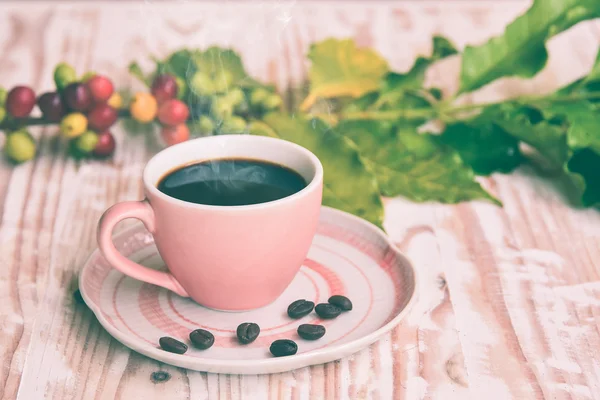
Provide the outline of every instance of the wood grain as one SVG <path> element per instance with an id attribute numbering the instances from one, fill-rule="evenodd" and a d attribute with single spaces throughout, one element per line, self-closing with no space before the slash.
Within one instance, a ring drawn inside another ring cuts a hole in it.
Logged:
<path id="1" fill-rule="evenodd" d="M 600 216 L 597 211 L 573 209 L 563 194 L 566 190 L 553 180 L 525 167 L 510 175 L 495 175 L 482 181 L 505 203 L 503 209 L 475 202 L 452 206 L 412 203 L 402 199 L 386 199 L 386 228 L 393 240 L 417 265 L 421 275 L 419 304 L 402 324 L 374 345 L 346 359 L 281 374 L 258 376 L 215 375 L 175 368 L 130 351 L 106 333 L 89 310 L 72 299 L 79 268 L 95 245 L 95 226 L 103 210 L 117 201 L 141 198 L 140 174 L 147 159 L 162 147 L 155 137 L 117 130 L 118 150 L 113 161 L 76 163 L 64 155 L 65 146 L 51 128 L 33 130 L 40 139 L 40 155 L 33 161 L 16 167 L 0 163 L 0 286 L 1 300 L 0 398 L 7 399 L 172 399 L 480 399 L 600 399 Z M 272 82 L 287 95 L 288 105 L 298 104 L 302 93 L 287 88 L 300 87 L 309 66 L 304 56 L 311 42 L 331 36 L 355 38 L 358 43 L 376 48 L 400 71 L 408 69 L 416 56 L 430 51 L 430 37 L 437 33 L 448 36 L 460 46 L 480 42 L 497 33 L 528 5 L 523 2 L 300 2 L 276 1 L 193 3 L 138 2 L 46 3 L 1 2 L 0 7 L 0 74 L 4 87 L 26 82 L 39 91 L 52 88 L 52 69 L 60 60 L 70 62 L 81 72 L 93 69 L 113 77 L 119 87 L 140 88 L 126 73 L 126 65 L 133 58 L 150 67 L 149 53 L 161 56 L 179 47 L 232 46 L 241 53 L 250 74 Z M 463 101 L 485 101 L 519 94 L 547 92 L 585 73 L 591 67 L 598 46 L 600 29 L 596 22 L 587 22 L 549 42 L 549 66 L 532 80 L 502 79 Z M 444 61 L 428 74 L 428 81 L 448 92 L 456 91 L 459 63 L 456 58 Z"/>

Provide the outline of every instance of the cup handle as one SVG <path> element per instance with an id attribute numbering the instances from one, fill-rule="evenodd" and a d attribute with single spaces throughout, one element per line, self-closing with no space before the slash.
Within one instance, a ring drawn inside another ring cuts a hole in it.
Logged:
<path id="1" fill-rule="evenodd" d="M 118 252 L 112 240 L 112 232 L 115 226 L 121 221 L 128 218 L 135 218 L 141 220 L 148 231 L 152 234 L 155 232 L 155 219 L 153 210 L 148 202 L 144 201 L 131 201 L 118 203 L 109 208 L 102 216 L 98 225 L 97 236 L 97 240 L 100 251 L 111 266 L 125 274 L 135 279 L 145 282 L 163 287 L 172 291 L 183 297 L 190 297 L 187 293 L 171 273 L 158 271 L 143 266 L 128 259 Z"/>

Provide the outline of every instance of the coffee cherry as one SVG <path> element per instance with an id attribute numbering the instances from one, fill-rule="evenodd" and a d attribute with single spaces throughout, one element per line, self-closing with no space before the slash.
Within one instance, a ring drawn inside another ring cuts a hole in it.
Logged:
<path id="1" fill-rule="evenodd" d="M 27 161 L 33 158 L 36 152 L 36 145 L 33 138 L 25 129 L 12 132 L 7 135 L 4 150 L 6 156 L 13 162 L 19 163 Z"/>
<path id="2" fill-rule="evenodd" d="M 177 89 L 177 98 L 179 99 L 183 99 L 187 93 L 187 89 L 186 82 L 185 80 L 177 76 L 175 79 L 176 79 Z"/>
<path id="3" fill-rule="evenodd" d="M 131 114 L 133 118 L 140 122 L 146 123 L 152 121 L 156 116 L 158 108 L 157 101 L 152 95 L 148 93 L 143 93 L 141 92 L 136 94 L 131 104 L 130 109 Z"/>
<path id="4" fill-rule="evenodd" d="M 198 71 L 193 76 L 190 82 L 190 87 L 195 94 L 208 96 L 215 93 L 215 87 L 213 82 L 211 78 L 204 72 Z"/>
<path id="5" fill-rule="evenodd" d="M 17 86 L 8 93 L 5 106 L 8 113 L 15 118 L 25 118 L 30 114 L 36 102 L 35 94 L 33 90 L 26 86 Z"/>
<path id="6" fill-rule="evenodd" d="M 107 104 L 117 110 L 121 108 L 123 104 L 123 100 L 121 96 L 118 92 L 114 92 L 109 99 L 108 98 Z"/>
<path id="7" fill-rule="evenodd" d="M 95 75 L 88 80 L 86 84 L 94 100 L 98 103 L 100 103 L 108 101 L 112 95 L 114 91 L 114 87 L 111 81 L 107 77 L 100 75 Z"/>
<path id="8" fill-rule="evenodd" d="M 178 87 L 176 79 L 172 75 L 166 74 L 162 74 L 164 75 L 159 75 L 154 79 L 151 90 L 152 95 L 154 96 L 159 104 L 166 101 L 177 97 Z"/>
<path id="9" fill-rule="evenodd" d="M 158 118 L 161 123 L 165 125 L 170 125 L 172 126 L 180 124 L 186 121 L 189 115 L 189 110 L 186 104 L 179 100 L 175 99 L 171 99 L 164 102 L 160 107 L 158 113 Z"/>
<path id="10" fill-rule="evenodd" d="M 97 75 L 96 72 L 92 71 L 87 71 L 89 72 L 84 73 L 80 80 L 82 83 L 86 83 L 91 79 Z"/>
<path id="11" fill-rule="evenodd" d="M 114 137 L 109 130 L 103 132 L 98 135 L 98 141 L 93 151 L 93 154 L 98 157 L 107 157 L 113 154 L 116 147 L 116 143 Z"/>
<path id="12" fill-rule="evenodd" d="M 65 116 L 62 120 L 60 125 L 60 129 L 63 135 L 68 138 L 72 138 L 76 137 L 80 135 L 87 130 L 87 126 L 88 122 L 86 117 L 81 113 L 72 113 Z"/>
<path id="13" fill-rule="evenodd" d="M 6 117 L 6 109 L 4 107 L 0 107 L 0 125 L 3 122 Z"/>
<path id="14" fill-rule="evenodd" d="M 241 103 L 245 100 L 244 92 L 239 88 L 235 87 L 237 88 L 232 88 L 225 96 L 234 107 L 238 106 Z"/>
<path id="15" fill-rule="evenodd" d="M 101 103 L 96 105 L 88 114 L 88 124 L 91 129 L 98 132 L 102 132 L 110 127 L 116 122 L 118 115 L 116 110 L 112 107 L 106 104 Z"/>
<path id="16" fill-rule="evenodd" d="M 214 85 L 216 92 L 221 93 L 227 92 L 228 88 L 232 86 L 233 80 L 233 76 L 231 72 L 226 70 L 222 70 L 215 74 Z"/>
<path id="17" fill-rule="evenodd" d="M 220 133 L 228 134 L 241 133 L 245 131 L 246 127 L 246 122 L 243 118 L 236 116 L 231 116 L 224 119 L 222 124 L 219 129 Z"/>
<path id="18" fill-rule="evenodd" d="M 93 103 L 93 98 L 91 93 L 87 85 L 80 83 L 72 83 L 65 88 L 63 92 L 63 97 L 68 108 L 74 111 L 84 112 L 88 110 L 92 107 Z"/>
<path id="19" fill-rule="evenodd" d="M 215 128 L 213 121 L 210 117 L 205 116 L 201 116 L 198 120 L 194 122 L 193 126 L 195 130 L 202 134 L 206 134 L 213 133 L 213 132 Z"/>
<path id="20" fill-rule="evenodd" d="M 6 99 L 8 94 L 7 90 L 1 87 L 0 88 L 0 106 L 4 106 L 6 102 Z"/>
<path id="21" fill-rule="evenodd" d="M 73 67 L 66 63 L 61 63 L 56 66 L 54 73 L 54 79 L 57 89 L 60 91 L 64 90 L 69 84 L 76 82 L 77 78 L 76 72 Z"/>
<path id="22" fill-rule="evenodd" d="M 94 132 L 88 130 L 74 140 L 75 142 L 75 146 L 77 150 L 84 154 L 88 154 L 94 151 L 99 141 L 98 135 Z"/>
<path id="23" fill-rule="evenodd" d="M 222 97 L 218 97 L 214 99 L 211 108 L 211 112 L 214 117 L 219 120 L 223 120 L 228 117 L 232 115 L 233 111 L 233 107 L 231 103 L 228 98 Z"/>
<path id="24" fill-rule="evenodd" d="M 189 129 L 185 123 L 174 126 L 163 126 L 161 132 L 161 136 L 167 146 L 171 146 L 188 140 L 190 136 L 190 132 Z"/>
<path id="25" fill-rule="evenodd" d="M 263 104 L 264 108 L 267 110 L 273 110 L 281 106 L 282 102 L 282 98 L 278 95 L 276 94 L 272 94 L 270 95 L 264 99 Z"/>
<path id="26" fill-rule="evenodd" d="M 250 93 L 250 104 L 255 107 L 262 105 L 266 98 L 267 99 L 270 94 L 266 89 L 260 87 L 255 89 Z"/>
<path id="27" fill-rule="evenodd" d="M 60 95 L 56 92 L 47 92 L 38 97 L 37 104 L 41 111 L 45 120 L 51 122 L 59 122 L 64 115 L 65 111 Z"/>

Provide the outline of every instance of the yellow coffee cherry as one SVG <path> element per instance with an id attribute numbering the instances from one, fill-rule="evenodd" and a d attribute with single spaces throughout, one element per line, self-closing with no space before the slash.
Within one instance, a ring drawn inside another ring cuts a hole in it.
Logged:
<path id="1" fill-rule="evenodd" d="M 117 92 L 114 92 L 110 97 L 107 102 L 107 104 L 117 110 L 121 108 L 123 104 L 123 100 L 121 95 Z"/>
<path id="2" fill-rule="evenodd" d="M 147 93 L 140 92 L 135 95 L 133 100 L 130 106 L 130 112 L 133 118 L 138 121 L 143 123 L 147 123 L 152 121 L 156 117 L 158 109 L 158 105 L 156 99 L 151 94 Z"/>
<path id="3" fill-rule="evenodd" d="M 62 120 L 60 125 L 60 129 L 63 135 L 68 138 L 72 138 L 76 137 L 80 135 L 87 130 L 88 121 L 86 117 L 81 113 L 72 113 L 65 116 Z"/>

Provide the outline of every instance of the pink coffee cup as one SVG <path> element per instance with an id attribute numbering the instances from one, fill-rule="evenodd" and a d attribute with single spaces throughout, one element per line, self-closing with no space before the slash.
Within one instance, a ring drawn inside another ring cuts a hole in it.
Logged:
<path id="1" fill-rule="evenodd" d="M 188 297 L 209 308 L 234 311 L 254 309 L 271 303 L 287 288 L 300 268 L 308 252 L 317 227 L 322 197 L 323 167 L 315 155 L 301 146 L 280 139 L 247 135 L 225 135 L 195 139 L 168 148 L 155 155 L 148 163 L 143 172 L 145 200 L 118 203 L 107 210 L 99 221 L 97 236 L 99 248 L 110 265 L 130 277 L 166 288 L 184 297 Z M 214 206 L 191 203 L 168 196 L 156 188 L 161 178 L 179 167 L 203 161 L 224 158 L 240 158 L 261 160 L 286 166 L 299 173 L 307 181 L 307 186 L 297 193 L 275 201 L 245 206 Z M 119 253 L 112 242 L 112 232 L 117 223 L 128 218 L 140 219 L 153 236 L 159 252 L 167 266 L 168 272 L 156 271 L 131 261 Z"/>

